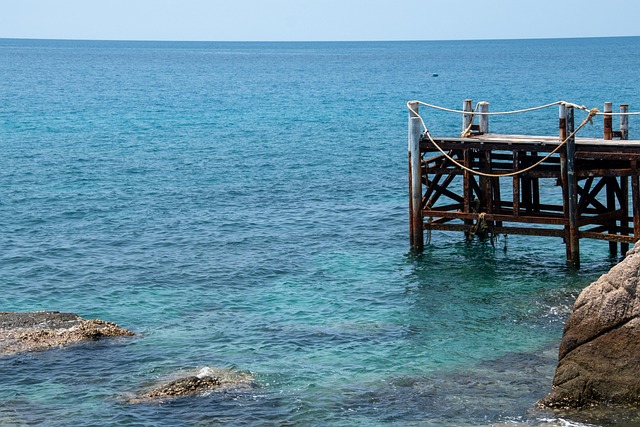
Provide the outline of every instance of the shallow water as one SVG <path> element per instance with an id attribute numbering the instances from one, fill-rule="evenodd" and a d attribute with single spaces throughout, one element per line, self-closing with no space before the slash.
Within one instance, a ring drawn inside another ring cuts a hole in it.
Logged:
<path id="1" fill-rule="evenodd" d="M 30 41 L 0 40 L 1 102 L 0 215 L 2 311 L 59 310 L 116 322 L 140 336 L 0 359 L 0 424 L 101 425 L 529 425 L 632 425 L 637 414 L 553 414 L 532 409 L 550 388 L 562 326 L 579 291 L 619 260 L 608 255 L 606 242 L 582 242 L 582 270 L 566 269 L 563 244 L 555 239 L 503 236 L 495 243 L 435 232 L 423 255 L 408 251 L 405 101 L 415 98 L 455 108 L 466 98 L 490 100 L 493 111 L 543 104 L 561 99 L 597 106 L 605 100 L 640 105 L 636 79 L 638 38 L 607 39 L 460 42 L 346 43 L 167 43 Z M 253 375 L 256 387 L 160 404 L 125 405 L 126 397 L 164 378 L 206 367 L 233 369 Z M 555 133 L 557 110 L 551 110 L 509 122 L 529 133 Z M 428 111 L 434 133 L 459 131 L 460 118 Z M 613 50 L 620 53 L 616 68 L 603 75 L 601 66 Z M 507 129 L 508 121 L 492 117 L 492 130 Z M 584 132 L 601 133 L 598 123 Z M 631 118 L 631 138 L 639 125 Z"/>

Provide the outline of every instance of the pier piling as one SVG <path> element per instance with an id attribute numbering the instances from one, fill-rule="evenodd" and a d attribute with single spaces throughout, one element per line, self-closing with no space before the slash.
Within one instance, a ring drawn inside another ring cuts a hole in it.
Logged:
<path id="1" fill-rule="evenodd" d="M 411 221 L 410 229 L 411 239 L 411 247 L 417 251 L 422 251 L 424 247 L 422 205 L 422 176 L 421 163 L 422 159 L 420 147 L 420 138 L 421 122 L 418 113 L 419 104 L 415 103 L 410 104 L 409 121 L 409 138 L 408 142 L 409 146 L 410 176 L 410 199 Z"/>
<path id="2" fill-rule="evenodd" d="M 575 136 L 572 135 L 575 129 L 574 114 L 574 110 L 573 106 L 567 106 L 566 111 L 566 130 L 567 138 L 566 146 L 567 168 L 567 203 L 569 219 L 569 257 L 568 261 L 571 266 L 578 268 L 580 264 L 579 245 L 578 211 L 577 208 L 577 182 L 575 172 Z"/>

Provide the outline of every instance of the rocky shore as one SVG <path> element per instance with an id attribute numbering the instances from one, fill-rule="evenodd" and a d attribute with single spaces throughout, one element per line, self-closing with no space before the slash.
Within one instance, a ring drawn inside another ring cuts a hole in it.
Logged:
<path id="1" fill-rule="evenodd" d="M 135 334 L 113 323 L 98 319 L 86 320 L 73 313 L 64 313 L 53 311 L 39 311 L 37 312 L 0 312 L 0 357 L 26 352 L 41 351 L 57 347 L 61 347 L 85 341 L 92 341 L 109 337 L 129 337 Z"/>
<path id="2" fill-rule="evenodd" d="M 605 405 L 640 406 L 640 310 L 640 244 L 633 249 L 628 252 L 625 259 L 582 291 L 574 304 L 573 311 L 566 323 L 559 351 L 559 359 L 551 392 L 539 402 L 539 407 L 557 409 L 573 409 Z"/>
<path id="3" fill-rule="evenodd" d="M 52 311 L 40 311 L 36 312 L 0 312 L 0 357 L 4 357 L 29 352 L 34 352 L 63 347 L 77 343 L 115 337 L 132 337 L 134 333 L 111 322 L 98 319 L 86 320 L 75 314 Z M 247 373 L 233 370 L 206 367 L 193 372 L 178 372 L 169 379 L 162 380 L 127 399 L 127 403 L 159 403 L 176 398 L 203 395 L 211 391 L 225 392 L 246 390 L 254 386 L 253 377 Z"/>

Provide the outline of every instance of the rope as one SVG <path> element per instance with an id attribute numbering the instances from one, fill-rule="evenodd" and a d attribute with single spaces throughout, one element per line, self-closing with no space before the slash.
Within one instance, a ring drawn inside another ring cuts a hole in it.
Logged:
<path id="1" fill-rule="evenodd" d="M 469 124 L 466 129 L 464 129 L 461 133 L 461 137 L 465 138 L 466 137 L 470 136 L 472 133 L 473 124 L 475 113 L 479 111 L 478 110 L 480 103 L 477 103 L 475 108 L 473 112 L 470 114 L 469 123 Z M 425 129 L 426 131 L 426 126 Z"/>
<path id="2" fill-rule="evenodd" d="M 564 104 L 568 106 L 572 106 L 579 109 L 587 110 L 585 106 L 581 106 L 563 101 L 558 101 L 540 106 L 517 110 L 509 111 L 491 112 L 487 112 L 467 111 L 451 109 L 431 104 L 426 103 L 421 101 L 414 100 L 407 103 L 409 109 L 415 113 L 408 104 L 414 103 L 438 110 L 453 113 L 464 114 L 468 114 L 473 113 L 479 115 L 504 115 L 524 113 L 547 108 L 557 105 Z M 476 109 L 477 111 L 477 104 Z"/>
<path id="3" fill-rule="evenodd" d="M 461 114 L 484 115 L 490 116 L 491 115 L 507 115 L 524 113 L 544 109 L 558 105 L 564 104 L 564 105 L 585 111 L 590 111 L 586 106 L 563 101 L 558 101 L 540 106 L 523 109 L 507 111 L 489 112 L 478 112 L 476 104 L 476 110 L 472 111 L 468 111 L 452 109 L 431 104 L 416 100 L 412 100 L 407 104 L 415 103 L 434 109 L 446 112 Z M 624 113 L 620 112 L 607 112 L 607 113 L 598 111 L 597 115 L 610 116 L 640 115 L 640 112 L 628 112 Z"/>
<path id="4" fill-rule="evenodd" d="M 592 123 L 592 118 L 600 112 L 596 107 L 589 110 L 584 106 L 577 106 L 576 104 L 566 103 L 563 101 L 559 101 L 541 106 L 520 110 L 501 112 L 495 112 L 492 114 L 513 114 L 537 110 L 550 107 L 555 105 L 564 104 L 567 106 L 589 111 L 588 115 L 578 127 L 568 136 L 553 150 L 547 155 L 537 162 L 524 169 L 512 172 L 501 174 L 492 174 L 474 170 L 461 164 L 444 151 L 434 140 L 430 134 L 423 118 L 411 107 L 410 103 L 416 103 L 431 107 L 431 105 L 418 101 L 411 101 L 407 103 L 408 109 L 419 118 L 425 130 L 424 134 L 428 137 L 431 143 L 450 161 L 458 167 L 473 174 L 486 177 L 495 178 L 515 176 L 529 171 L 535 168 L 547 160 L 564 146 L 568 140 L 572 138 L 588 123 Z M 446 111 L 458 113 L 469 114 L 470 112 L 466 111 L 445 109 L 442 107 L 433 106 Z M 472 112 L 475 114 L 490 114 L 488 113 Z"/>
<path id="5" fill-rule="evenodd" d="M 598 112 L 597 115 L 610 116 L 623 116 L 640 115 L 640 112 L 629 112 L 625 113 L 617 112 L 606 112 L 608 113 L 602 112 Z"/>

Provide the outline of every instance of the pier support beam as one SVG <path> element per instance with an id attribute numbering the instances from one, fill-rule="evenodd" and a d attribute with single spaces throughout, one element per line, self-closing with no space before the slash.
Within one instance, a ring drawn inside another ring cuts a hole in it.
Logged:
<path id="1" fill-rule="evenodd" d="M 628 217 L 629 219 L 629 177 L 621 176 L 620 179 L 620 184 L 622 192 L 624 196 L 621 201 L 622 206 L 621 207 L 623 214 L 623 219 L 620 227 L 623 235 L 629 235 L 628 229 L 629 227 Z M 628 140 L 628 104 L 620 104 L 620 140 Z M 622 254 L 625 255 L 629 248 L 629 243 L 621 243 L 620 245 Z"/>
<path id="2" fill-rule="evenodd" d="M 560 177 L 562 192 L 562 198 L 564 201 L 568 200 L 567 169 L 567 157 L 566 150 L 562 150 L 560 153 Z M 566 104 L 559 104 L 559 142 L 564 142 L 567 137 L 567 127 Z M 571 260 L 570 242 L 569 211 L 567 203 L 564 203 L 564 219 L 565 223 L 564 240 L 566 251 L 566 259 Z"/>
<path id="3" fill-rule="evenodd" d="M 613 140 L 612 114 L 612 102 L 605 102 L 603 110 L 604 115 L 603 122 L 604 133 L 603 138 L 605 140 Z M 614 190 L 614 186 L 616 179 L 615 177 L 604 177 L 600 179 L 606 180 L 606 199 L 607 211 L 612 212 L 616 211 L 616 200 Z M 617 234 L 616 219 L 611 219 L 609 226 L 609 234 Z M 617 256 L 617 242 L 609 242 L 609 251 L 612 256 Z"/>
<path id="4" fill-rule="evenodd" d="M 631 177 L 632 197 L 632 202 L 634 231 L 633 232 L 634 238 L 637 242 L 640 238 L 640 180 L 638 176 L 638 168 L 637 161 L 633 160 L 635 161 L 631 161 L 631 166 L 633 173 Z"/>
<path id="5" fill-rule="evenodd" d="M 409 174 L 410 184 L 409 188 L 410 220 L 410 240 L 411 248 L 416 251 L 422 251 L 424 247 L 422 207 L 422 174 L 420 144 L 420 138 L 421 122 L 418 113 L 419 104 L 414 102 L 409 104 L 410 109 L 409 114 L 408 132 L 409 164 Z"/>
<path id="6" fill-rule="evenodd" d="M 567 209 L 569 218 L 569 237 L 568 264 L 575 268 L 579 268 L 580 264 L 579 241 L 578 213 L 577 200 L 577 181 L 575 173 L 575 137 L 570 135 L 574 132 L 575 127 L 574 118 L 574 108 L 571 106 L 566 106 L 566 133 L 569 137 L 566 144 L 566 154 L 567 160 L 566 164 L 567 174 L 566 180 L 567 184 Z"/>
<path id="7" fill-rule="evenodd" d="M 466 213 L 472 213 L 473 190 L 471 181 L 475 179 L 470 172 L 465 170 L 463 173 L 463 211 Z M 463 136 L 472 123 L 473 117 L 471 113 L 473 109 L 471 99 L 467 99 L 463 101 L 463 106 L 462 108 L 465 113 L 462 116 L 462 132 Z M 472 163 L 473 153 L 468 149 L 463 150 L 463 162 L 465 167 L 470 168 L 472 167 Z M 465 236 L 469 236 L 474 221 L 470 219 L 464 219 L 465 229 Z"/>

